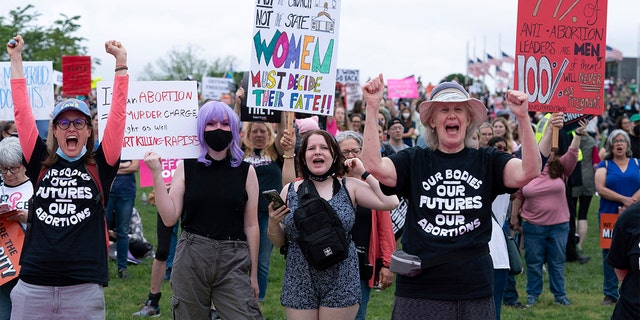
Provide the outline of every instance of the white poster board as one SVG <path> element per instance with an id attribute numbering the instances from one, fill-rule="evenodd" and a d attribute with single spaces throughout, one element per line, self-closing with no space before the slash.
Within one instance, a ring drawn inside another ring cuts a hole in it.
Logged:
<path id="1" fill-rule="evenodd" d="M 36 120 L 49 120 L 56 102 L 54 96 L 54 84 L 53 86 L 54 74 L 51 60 L 50 61 L 23 62 L 23 69 L 26 81 L 28 93 L 32 109 L 33 114 Z M 2 79 L 0 82 L 0 120 L 14 120 L 13 102 L 12 98 L 10 82 L 11 78 L 11 69 L 10 62 L 0 62 L 0 67 L 2 71 Z"/>
<path id="2" fill-rule="evenodd" d="M 217 101 L 221 101 L 222 95 L 225 94 L 229 94 L 233 88 L 234 83 L 232 79 L 226 78 L 222 78 L 208 77 L 204 76 L 202 79 L 202 99 L 209 99 Z"/>
<path id="3" fill-rule="evenodd" d="M 333 115 L 339 26 L 340 1 L 288 1 L 256 0 L 252 45 L 249 82 L 247 96 L 247 106 L 276 110 L 325 115 Z"/>
<path id="4" fill-rule="evenodd" d="M 199 154 L 197 131 L 198 97 L 196 81 L 135 81 L 129 83 L 125 133 L 121 157 L 123 160 L 142 159 L 147 151 L 157 152 L 163 159 L 179 159 L 196 158 Z M 101 81 L 96 86 L 99 129 L 99 137 L 102 137 L 111 105 L 113 82 Z"/>
<path id="5" fill-rule="evenodd" d="M 351 111 L 356 100 L 363 100 L 362 87 L 361 89 L 359 70 L 357 69 L 337 69 L 336 82 L 343 84 L 343 93 L 345 97 L 347 111 Z"/>

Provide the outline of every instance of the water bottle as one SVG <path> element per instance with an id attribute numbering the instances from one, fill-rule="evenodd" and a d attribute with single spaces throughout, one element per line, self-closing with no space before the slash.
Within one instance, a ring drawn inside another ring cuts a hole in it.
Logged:
<path id="1" fill-rule="evenodd" d="M 146 193 L 144 191 L 141 196 L 141 201 L 142 199 L 143 204 L 147 204 L 147 200 L 148 198 Z"/>

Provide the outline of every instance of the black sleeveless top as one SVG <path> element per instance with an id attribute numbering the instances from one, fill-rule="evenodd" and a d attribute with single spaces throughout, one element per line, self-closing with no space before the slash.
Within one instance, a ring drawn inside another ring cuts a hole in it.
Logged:
<path id="1" fill-rule="evenodd" d="M 246 189 L 247 176 L 250 165 L 245 162 L 234 168 L 230 164 L 230 157 L 220 161 L 207 158 L 213 162 L 208 167 L 194 159 L 184 159 L 185 185 L 182 226 L 185 231 L 218 240 L 237 240 L 246 241 L 246 236 L 244 232 L 244 214 L 248 195 Z"/>

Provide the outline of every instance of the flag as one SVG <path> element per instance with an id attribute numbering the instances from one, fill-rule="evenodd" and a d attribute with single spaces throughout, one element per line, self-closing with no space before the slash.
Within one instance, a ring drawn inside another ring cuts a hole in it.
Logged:
<path id="1" fill-rule="evenodd" d="M 478 69 L 475 63 L 472 59 L 469 59 L 467 65 L 467 73 L 473 76 L 474 77 L 478 77 L 479 75 Z"/>
<path id="2" fill-rule="evenodd" d="M 506 71 L 496 66 L 496 70 L 495 72 L 496 76 L 503 78 L 509 78 L 509 73 Z"/>
<path id="3" fill-rule="evenodd" d="M 477 63 L 476 61 L 477 68 L 479 72 L 481 75 L 485 75 L 488 74 L 489 65 L 481 60 L 480 58 L 477 58 Z"/>
<path id="4" fill-rule="evenodd" d="M 493 65 L 495 65 L 497 67 L 501 66 L 502 62 L 500 59 L 497 59 L 492 56 L 493 55 L 487 54 L 486 53 L 487 59 L 487 63 Z"/>
<path id="5" fill-rule="evenodd" d="M 623 59 L 623 54 L 622 52 L 607 45 L 606 48 L 606 58 L 607 60 L 614 59 L 612 60 L 622 61 Z"/>
<path id="6" fill-rule="evenodd" d="M 514 63 L 515 62 L 514 58 L 510 56 L 503 51 L 502 54 L 502 59 L 500 59 L 504 62 L 510 63 Z"/>
<path id="7" fill-rule="evenodd" d="M 233 79 L 233 69 L 232 65 L 230 65 L 229 70 L 225 73 L 224 78 Z"/>

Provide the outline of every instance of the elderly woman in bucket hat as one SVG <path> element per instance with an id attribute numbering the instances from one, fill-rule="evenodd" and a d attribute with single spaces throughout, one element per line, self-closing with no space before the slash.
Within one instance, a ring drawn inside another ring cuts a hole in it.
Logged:
<path id="1" fill-rule="evenodd" d="M 423 271 L 413 277 L 399 274 L 396 283 L 396 293 L 392 319 L 418 319 L 428 315 L 433 318 L 450 318 L 456 314 L 462 314 L 465 319 L 495 319 L 495 307 L 492 299 L 493 289 L 493 268 L 487 245 L 491 235 L 491 203 L 498 194 L 514 192 L 541 173 L 541 159 L 533 132 L 529 124 L 527 94 L 517 91 L 507 91 L 506 99 L 520 124 L 523 155 L 522 161 L 492 148 L 472 149 L 472 136 L 486 119 L 486 107 L 478 99 L 472 99 L 462 86 L 454 82 L 444 82 L 433 89 L 430 101 L 420 104 L 420 119 L 424 126 L 428 149 L 414 148 L 406 149 L 382 159 L 374 119 L 367 118 L 365 125 L 363 159 L 366 169 L 379 180 L 385 193 L 403 196 L 409 200 L 402 240 L 403 251 L 421 259 Z M 368 114 L 376 114 L 384 89 L 384 78 L 380 75 L 362 86 Z"/>

